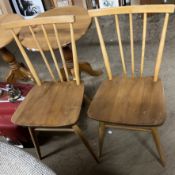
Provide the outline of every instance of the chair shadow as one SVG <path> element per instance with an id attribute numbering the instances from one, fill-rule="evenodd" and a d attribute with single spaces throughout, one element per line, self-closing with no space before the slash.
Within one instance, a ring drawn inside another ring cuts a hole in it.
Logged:
<path id="1" fill-rule="evenodd" d="M 42 159 L 44 159 L 48 157 L 58 153 L 59 152 L 64 150 L 67 149 L 71 148 L 71 149 L 77 145 L 82 143 L 80 142 L 82 141 L 76 141 L 80 139 L 78 137 L 77 139 L 75 135 L 75 139 L 71 140 L 71 142 L 69 143 L 65 143 L 67 144 L 63 146 L 56 149 L 52 151 L 46 155 L 42 156 Z M 63 138 L 65 136 L 63 135 L 67 135 L 71 133 L 64 133 L 64 134 L 62 133 Z M 73 134 L 71 132 L 72 136 Z"/>
<path id="2" fill-rule="evenodd" d="M 72 146 L 75 146 L 79 144 L 82 144 L 83 147 L 84 145 L 78 137 L 73 133 L 61 132 L 61 137 L 68 136 L 66 135 L 72 134 L 72 136 L 75 135 L 75 139 L 71 140 L 71 142 L 66 144 L 64 147 L 55 149 L 55 150 L 51 152 L 46 155 L 42 156 L 42 159 L 44 159 L 57 153 L 65 149 L 72 148 Z M 87 112 L 89 104 L 88 102 L 83 99 L 82 109 L 81 109 L 78 121 L 77 123 L 83 132 L 84 134 L 84 131 L 88 128 L 87 119 L 88 121 Z M 60 132 L 47 132 L 47 134 L 44 133 L 46 132 L 39 132 L 38 137 L 39 144 L 42 145 L 49 143 L 53 138 L 53 136 L 55 136 L 59 135 Z M 78 140 L 80 141 L 77 141 Z"/>
<path id="3" fill-rule="evenodd" d="M 161 164 L 161 161 L 158 155 L 158 152 L 156 155 L 156 151 L 157 151 L 155 146 L 155 152 L 150 146 L 150 144 L 149 146 L 145 139 L 140 136 L 139 135 L 135 133 L 134 135 L 141 144 L 155 157 L 157 161 Z M 152 140 L 153 142 L 155 141 L 153 140 Z"/>

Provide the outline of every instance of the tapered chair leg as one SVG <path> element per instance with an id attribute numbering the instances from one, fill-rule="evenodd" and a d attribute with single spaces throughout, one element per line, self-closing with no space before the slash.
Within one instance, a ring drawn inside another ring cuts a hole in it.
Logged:
<path id="1" fill-rule="evenodd" d="M 33 128 L 29 127 L 28 128 L 29 132 L 33 143 L 37 154 L 38 158 L 41 159 L 41 154 L 39 146 L 38 140 Z"/>
<path id="2" fill-rule="evenodd" d="M 99 157 L 101 157 L 102 153 L 103 144 L 105 131 L 105 127 L 104 122 L 99 122 Z"/>
<path id="3" fill-rule="evenodd" d="M 152 135 L 157 149 L 159 154 L 162 165 L 165 166 L 166 162 L 165 164 L 165 158 L 162 147 L 160 141 L 159 133 L 158 132 L 157 128 L 151 128 Z"/>
<path id="4" fill-rule="evenodd" d="M 72 127 L 75 133 L 82 141 L 90 153 L 97 162 L 99 162 L 98 158 L 97 157 L 93 151 L 89 143 L 85 137 L 83 133 L 80 128 L 76 125 L 72 126 Z"/>

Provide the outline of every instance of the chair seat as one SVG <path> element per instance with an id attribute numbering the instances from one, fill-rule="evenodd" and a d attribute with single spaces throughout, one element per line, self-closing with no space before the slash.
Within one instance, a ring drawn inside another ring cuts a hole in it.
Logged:
<path id="1" fill-rule="evenodd" d="M 27 126 L 50 127 L 58 127 L 70 125 L 74 124 L 77 122 L 81 108 L 82 101 L 83 99 L 84 89 L 84 85 L 82 84 L 78 86 L 77 87 L 76 82 L 72 81 L 70 82 L 65 82 L 61 83 L 49 82 L 43 83 L 41 86 L 35 85 L 26 97 L 26 98 L 20 105 L 17 109 L 12 118 L 12 122 L 13 122 L 18 125 Z"/>
<path id="2" fill-rule="evenodd" d="M 108 122 L 114 124 L 128 125 L 143 126 L 155 126 L 163 124 L 166 115 L 165 108 L 164 91 L 162 83 L 160 79 L 156 82 L 153 81 L 153 77 L 135 78 L 125 78 L 117 77 L 112 80 L 105 80 L 100 86 L 97 92 L 92 101 L 88 111 L 88 116 L 93 119 L 100 121 Z"/>

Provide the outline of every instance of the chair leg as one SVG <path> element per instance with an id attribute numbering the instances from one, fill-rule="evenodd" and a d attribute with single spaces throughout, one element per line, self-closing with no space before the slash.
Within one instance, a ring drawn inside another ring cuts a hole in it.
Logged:
<path id="1" fill-rule="evenodd" d="M 165 166 L 165 158 L 162 147 L 160 141 L 160 139 L 159 134 L 157 128 L 151 128 L 152 135 L 157 149 L 159 154 L 162 165 Z"/>
<path id="2" fill-rule="evenodd" d="M 29 127 L 28 128 L 29 132 L 33 143 L 37 154 L 38 158 L 41 159 L 41 154 L 39 146 L 38 140 L 33 128 Z"/>
<path id="3" fill-rule="evenodd" d="M 105 127 L 104 122 L 99 122 L 99 157 L 101 157 L 102 153 L 103 144 L 105 131 Z"/>
<path id="4" fill-rule="evenodd" d="M 82 141 L 90 153 L 97 162 L 99 162 L 98 158 L 97 157 L 93 151 L 89 143 L 85 137 L 83 133 L 80 128 L 76 125 L 72 126 L 72 127 L 75 133 Z"/>

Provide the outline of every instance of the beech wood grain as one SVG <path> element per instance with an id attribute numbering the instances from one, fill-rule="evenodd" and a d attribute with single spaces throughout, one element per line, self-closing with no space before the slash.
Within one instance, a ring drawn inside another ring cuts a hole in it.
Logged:
<path id="1" fill-rule="evenodd" d="M 76 83 L 77 82 L 71 81 L 67 82 L 59 83 L 51 82 L 43 83 L 41 86 L 35 85 L 32 89 L 28 94 L 26 98 L 20 105 L 15 112 L 12 119 L 13 122 L 18 125 L 35 127 L 39 126 L 40 127 L 54 127 L 65 126 L 75 124 L 79 117 L 79 113 L 80 111 L 83 98 L 84 89 L 84 85 L 82 84 L 81 83 L 78 87 Z"/>
<path id="2" fill-rule="evenodd" d="M 96 120 L 110 123 L 130 125 L 145 126 L 157 126 L 162 124 L 165 120 L 165 103 L 163 86 L 161 80 L 159 80 L 156 82 L 153 81 L 153 77 L 137 78 L 125 78 L 115 77 L 112 81 L 108 80 L 104 81 L 100 86 L 90 105 L 88 112 L 89 117 Z"/>

